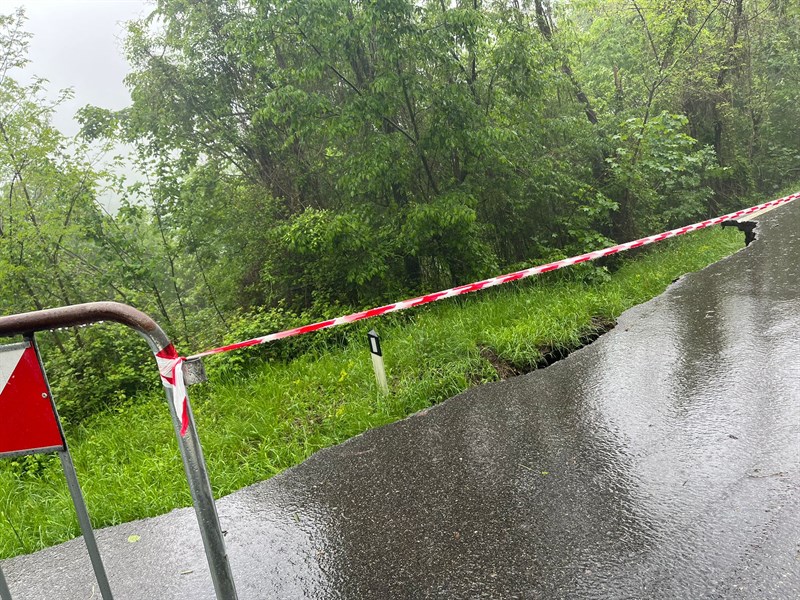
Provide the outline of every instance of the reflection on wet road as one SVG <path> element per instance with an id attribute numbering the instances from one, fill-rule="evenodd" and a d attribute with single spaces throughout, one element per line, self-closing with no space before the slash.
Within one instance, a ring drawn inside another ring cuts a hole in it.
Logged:
<path id="1" fill-rule="evenodd" d="M 545 370 L 467 392 L 435 408 L 317 454 L 295 469 L 220 500 L 219 509 L 241 598 L 726 598 L 800 598 L 800 239 L 800 202 L 762 216 L 758 240 L 744 251 L 672 286 L 665 294 L 624 314 L 616 328 L 593 344 Z M 212 598 L 213 594 L 192 512 L 184 511 L 100 531 L 99 540 L 118 598 Z M 18 598 L 89 598 L 92 579 L 83 548 L 75 541 L 33 555 L 4 562 L 3 568 Z M 125 542 L 130 532 L 142 536 L 136 546 Z"/>

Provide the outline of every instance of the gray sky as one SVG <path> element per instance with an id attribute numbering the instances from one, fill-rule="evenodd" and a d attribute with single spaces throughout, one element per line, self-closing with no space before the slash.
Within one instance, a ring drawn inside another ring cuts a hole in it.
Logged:
<path id="1" fill-rule="evenodd" d="M 73 135 L 79 129 L 72 116 L 82 105 L 91 104 L 112 109 L 121 109 L 130 103 L 129 95 L 122 81 L 127 71 L 127 65 L 121 51 L 125 21 L 145 15 L 151 2 L 147 0 L 0 0 L 0 14 L 9 14 L 22 5 L 28 18 L 25 29 L 34 35 L 29 48 L 30 64 L 25 72 L 49 79 L 48 89 L 52 97 L 62 88 L 73 88 L 76 97 L 63 105 L 54 118 L 54 123 L 64 134 Z"/>

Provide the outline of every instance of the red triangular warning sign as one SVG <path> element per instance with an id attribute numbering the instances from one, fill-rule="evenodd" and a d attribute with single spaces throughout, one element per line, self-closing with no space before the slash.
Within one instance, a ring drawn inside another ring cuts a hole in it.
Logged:
<path id="1" fill-rule="evenodd" d="M 48 393 L 48 388 L 33 345 L 27 342 L 0 347 L 0 455 L 11 453 L 29 453 L 46 450 L 63 449 L 64 443 L 53 405 Z"/>

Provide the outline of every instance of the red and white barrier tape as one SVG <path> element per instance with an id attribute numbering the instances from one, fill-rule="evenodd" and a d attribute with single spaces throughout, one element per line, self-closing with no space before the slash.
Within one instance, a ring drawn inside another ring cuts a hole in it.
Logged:
<path id="1" fill-rule="evenodd" d="M 178 355 L 173 345 L 171 344 L 155 355 L 164 388 L 172 388 L 172 399 L 175 412 L 181 421 L 180 436 L 185 436 L 187 432 L 189 423 L 189 414 L 188 399 L 182 366 L 186 359 Z"/>
<path id="2" fill-rule="evenodd" d="M 787 203 L 800 197 L 799 192 L 782 198 L 680 228 L 554 262 L 472 283 L 383 306 L 327 320 L 208 350 L 188 358 L 193 359 L 200 358 L 312 332 L 422 305 L 514 281 L 596 259 L 651 244 L 682 235 L 730 220 L 734 220 L 760 211 Z"/>

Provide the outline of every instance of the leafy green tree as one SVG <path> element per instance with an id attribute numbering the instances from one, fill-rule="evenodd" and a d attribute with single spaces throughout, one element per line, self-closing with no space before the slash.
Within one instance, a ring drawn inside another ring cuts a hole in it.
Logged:
<path id="1" fill-rule="evenodd" d="M 95 300 L 113 299 L 135 303 L 136 286 L 127 280 L 126 264 L 108 250 L 116 243 L 109 234 L 116 222 L 103 211 L 97 199 L 107 185 L 105 175 L 92 167 L 92 150 L 84 143 L 66 138 L 52 126 L 51 118 L 56 106 L 70 94 L 63 91 L 55 102 L 46 101 L 43 79 L 24 85 L 14 78 L 14 71 L 25 65 L 29 35 L 24 32 L 24 14 L 20 10 L 11 16 L 0 16 L 0 38 L 3 42 L 0 57 L 0 158 L 0 305 L 4 315 Z M 57 375 L 54 379 L 62 413 L 69 420 L 76 420 L 132 394 L 143 385 L 135 364 L 147 356 L 146 346 L 135 343 L 136 336 L 125 336 L 99 329 L 59 332 L 42 336 L 49 364 Z"/>
<path id="2" fill-rule="evenodd" d="M 577 0 L 565 4 L 536 0 L 377 1 L 341 0 L 157 0 L 149 16 L 130 24 L 126 47 L 133 106 L 118 112 L 88 106 L 80 111 L 81 138 L 69 140 L 52 127 L 41 80 L 23 86 L 11 74 L 26 62 L 26 38 L 20 13 L 0 20 L 4 64 L 0 86 L 0 294 L 9 312 L 97 299 L 118 299 L 153 313 L 179 341 L 197 346 L 249 333 L 254 325 L 276 329 L 333 312 L 459 283 L 523 263 L 563 256 L 684 223 L 741 203 L 755 189 L 771 192 L 797 178 L 800 58 L 794 43 L 800 31 L 800 9 L 790 0 Z M 80 354 L 61 365 L 71 390 L 95 389 L 86 412 L 73 392 L 76 420 L 97 408 L 124 400 L 136 391 L 133 346 L 100 330 L 53 338 L 63 355 Z M 91 147 L 119 140 L 135 146 L 136 181 L 123 184 L 91 166 Z M 102 210 L 95 198 L 109 184 L 122 193 L 121 207 L 112 215 Z M 100 363 L 109 352 L 125 357 L 115 372 Z M 307 347 L 299 343 L 274 352 L 281 359 Z"/>
<path id="3" fill-rule="evenodd" d="M 561 89 L 576 87 L 550 34 L 544 37 L 529 7 L 473 1 L 450 5 L 393 0 L 378 2 L 198 2 L 160 1 L 151 16 L 131 26 L 127 52 L 135 71 L 128 78 L 135 104 L 122 118 L 122 137 L 137 142 L 143 153 L 170 165 L 172 193 L 164 204 L 180 245 L 210 251 L 204 262 L 214 271 L 213 257 L 225 252 L 233 257 L 219 302 L 225 307 L 235 304 L 234 289 L 246 305 L 273 304 L 287 298 L 296 309 L 336 301 L 360 304 L 405 290 L 452 284 L 495 270 L 497 266 L 552 253 L 553 246 L 581 248 L 601 242 L 595 230 L 613 205 L 593 187 L 592 172 L 598 154 L 581 94 L 562 102 Z"/>

